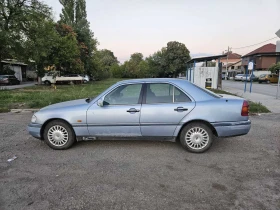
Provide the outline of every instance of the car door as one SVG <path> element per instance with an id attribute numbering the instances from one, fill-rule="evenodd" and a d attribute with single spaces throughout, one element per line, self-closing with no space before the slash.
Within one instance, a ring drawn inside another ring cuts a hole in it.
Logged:
<path id="1" fill-rule="evenodd" d="M 96 102 L 88 109 L 87 114 L 87 123 L 89 134 L 92 136 L 124 137 L 141 136 L 140 123 L 141 104 L 142 96 L 142 84 L 125 84 L 117 87 L 113 90 L 103 97 L 103 106 L 99 106 Z"/>
<path id="2" fill-rule="evenodd" d="M 195 101 L 192 101 L 183 91 L 171 84 L 167 83 L 147 83 L 145 86 L 143 100 L 140 117 L 140 124 L 142 136 L 163 136 L 168 137 L 172 136 L 176 128 L 182 119 L 189 113 L 190 113 L 195 106 Z"/>

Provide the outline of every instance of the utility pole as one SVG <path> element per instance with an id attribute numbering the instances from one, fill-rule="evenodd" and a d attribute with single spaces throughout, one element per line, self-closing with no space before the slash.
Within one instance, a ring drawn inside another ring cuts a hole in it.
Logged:
<path id="1" fill-rule="evenodd" d="M 228 74 L 228 61 L 229 51 L 230 49 L 228 45 L 227 56 L 227 60 L 226 67 L 226 71 L 225 80 L 227 80 Z"/>

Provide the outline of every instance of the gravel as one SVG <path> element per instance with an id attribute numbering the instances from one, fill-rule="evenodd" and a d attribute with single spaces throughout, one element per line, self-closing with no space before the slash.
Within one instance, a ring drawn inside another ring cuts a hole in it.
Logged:
<path id="1" fill-rule="evenodd" d="M 26 127 L 33 113 L 5 113 L 0 115 L 0 210 L 13 209 L 136 209 L 211 209 L 215 210 L 234 209 L 265 209 L 276 210 L 280 209 L 280 115 L 267 114 L 259 116 L 252 116 L 252 129 L 248 135 L 233 138 L 217 139 L 209 150 L 202 154 L 195 154 L 185 151 L 178 143 L 149 141 L 102 141 L 80 142 L 74 145 L 71 149 L 63 151 L 56 151 L 51 149 L 43 142 L 28 135 Z M 9 162 L 7 160 L 15 157 L 17 158 Z"/>

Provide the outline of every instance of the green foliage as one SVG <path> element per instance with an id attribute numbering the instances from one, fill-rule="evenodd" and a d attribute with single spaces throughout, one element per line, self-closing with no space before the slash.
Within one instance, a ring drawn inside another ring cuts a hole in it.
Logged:
<path id="1" fill-rule="evenodd" d="M 41 108 L 48 105 L 65 101 L 90 97 L 95 97 L 107 88 L 115 83 L 121 79 L 107 79 L 107 80 L 91 82 L 87 84 L 77 85 L 58 85 L 56 90 L 54 90 L 48 86 L 41 86 L 43 85 L 38 86 L 28 87 L 23 89 L 9 90 L 0 90 L 0 112 L 5 112 L 10 109 L 19 108 Z"/>
<path id="2" fill-rule="evenodd" d="M 114 69 L 119 62 L 118 61 L 113 52 L 109 50 L 105 49 L 104 49 L 96 52 L 93 62 L 94 63 L 95 71 L 93 72 L 93 76 L 98 80 L 100 80 L 111 77 L 112 75 L 112 68 Z"/>
<path id="3" fill-rule="evenodd" d="M 161 50 L 156 52 L 152 55 L 148 57 L 144 60 L 142 53 L 135 53 L 131 55 L 130 59 L 120 66 L 120 72 L 122 72 L 122 77 L 127 78 L 132 78 L 155 77 L 175 77 L 180 73 L 185 72 L 187 62 L 190 58 L 189 51 L 184 44 L 174 41 L 176 42 L 168 42 L 166 47 L 162 48 Z M 119 77 L 120 73 L 117 74 Z"/>
<path id="4" fill-rule="evenodd" d="M 94 69 L 93 54 L 95 50 L 96 52 L 96 47 L 98 43 L 94 36 L 93 32 L 90 30 L 89 23 L 87 20 L 86 5 L 86 0 L 59 0 L 63 7 L 59 23 L 63 23 L 67 25 L 71 26 L 77 35 L 77 39 L 80 51 L 79 59 L 81 62 L 85 71 L 85 73 L 90 75 L 94 74 Z"/>
<path id="5" fill-rule="evenodd" d="M 13 75 L 16 73 L 9 67 L 11 66 L 5 65 L 1 71 L 0 69 L 0 75 Z"/>
<path id="6" fill-rule="evenodd" d="M 271 66 L 270 66 L 268 70 L 272 72 L 270 73 L 279 73 L 280 67 L 280 62 L 279 62 L 275 64 L 274 64 Z"/>
<path id="7" fill-rule="evenodd" d="M 166 75 L 171 75 L 174 77 L 178 75 L 179 73 L 183 73 L 186 69 L 187 61 L 191 59 L 190 58 L 189 51 L 183 43 L 180 43 L 176 41 L 172 41 L 174 42 L 168 42 L 167 44 L 166 53 L 165 57 L 167 62 L 167 68 L 165 72 Z"/>
<path id="8" fill-rule="evenodd" d="M 111 66 L 110 70 L 111 72 L 113 77 L 116 78 L 122 78 L 123 77 L 123 73 L 122 68 L 117 64 L 115 64 Z"/>
<path id="9" fill-rule="evenodd" d="M 40 27 L 42 21 L 49 20 L 51 19 L 51 11 L 49 7 L 45 4 L 38 0 L 1 0 L 0 3 L 0 61 L 7 58 L 24 59 L 28 60 L 25 54 L 25 43 L 26 39 L 28 39 L 30 34 L 35 27 L 35 26 Z"/>

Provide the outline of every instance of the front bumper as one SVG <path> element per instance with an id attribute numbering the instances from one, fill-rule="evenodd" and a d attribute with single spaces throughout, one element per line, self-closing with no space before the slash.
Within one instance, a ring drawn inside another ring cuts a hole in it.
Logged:
<path id="1" fill-rule="evenodd" d="M 213 127 L 216 129 L 218 137 L 228 137 L 235 136 L 246 135 L 250 130 L 251 126 L 251 122 L 249 119 L 248 121 L 232 122 L 226 122 L 212 123 Z"/>
<path id="2" fill-rule="evenodd" d="M 34 123 L 30 123 L 27 128 L 28 131 L 30 135 L 31 135 L 36 138 L 41 139 L 42 139 L 41 133 L 41 129 L 42 125 L 40 124 Z"/>

